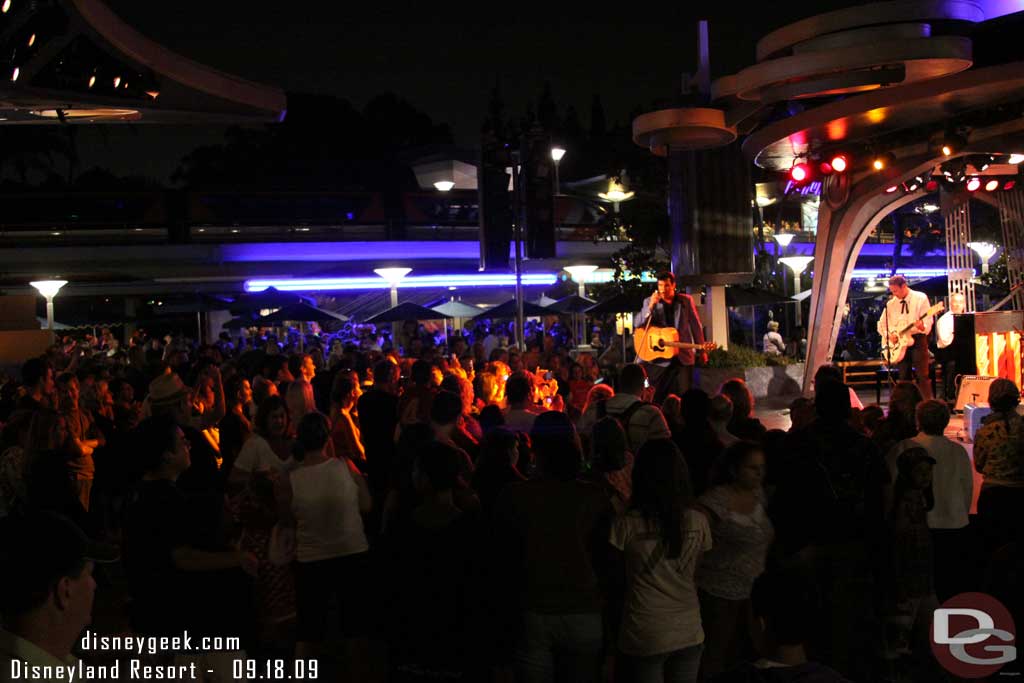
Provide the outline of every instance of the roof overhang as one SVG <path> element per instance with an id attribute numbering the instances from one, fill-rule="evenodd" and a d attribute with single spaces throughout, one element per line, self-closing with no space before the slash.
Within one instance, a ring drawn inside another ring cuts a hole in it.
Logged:
<path id="1" fill-rule="evenodd" d="M 60 0 L 30 3 L 14 0 L 9 11 L 0 17 L 0 49 L 11 56 L 0 75 L 0 119 L 5 124 L 103 123 L 233 123 L 282 121 L 286 111 L 286 96 L 280 89 L 254 83 L 186 59 L 145 37 L 123 21 L 99 0 Z"/>

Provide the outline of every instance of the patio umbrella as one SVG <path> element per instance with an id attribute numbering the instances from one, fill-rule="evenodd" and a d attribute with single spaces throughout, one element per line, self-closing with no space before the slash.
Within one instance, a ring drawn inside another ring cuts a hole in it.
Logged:
<path id="1" fill-rule="evenodd" d="M 649 296 L 649 292 L 635 291 L 621 292 L 598 303 L 586 311 L 592 315 L 615 313 L 636 313 L 641 309 L 644 299 Z"/>
<path id="2" fill-rule="evenodd" d="M 431 310 L 450 316 L 456 320 L 456 329 L 462 328 L 462 319 L 467 318 L 472 318 L 480 312 L 479 308 L 457 301 L 452 300 L 440 305 L 432 307 Z"/>
<path id="3" fill-rule="evenodd" d="M 475 316 L 477 318 L 515 318 L 517 314 L 515 299 L 511 299 L 499 305 L 484 311 Z M 523 304 L 523 315 L 526 317 L 535 317 L 549 315 L 553 312 L 546 308 L 524 301 Z"/>
<path id="4" fill-rule="evenodd" d="M 283 292 L 271 287 L 262 292 L 247 295 L 236 300 L 229 310 L 234 315 L 241 315 L 265 309 L 274 309 L 297 303 L 307 303 L 311 306 L 315 304 L 314 299 L 291 292 Z"/>
<path id="5" fill-rule="evenodd" d="M 431 307 L 431 310 L 453 318 L 468 318 L 473 317 L 480 313 L 480 309 L 474 306 L 469 305 L 459 301 L 449 301 L 437 306 Z"/>
<path id="6" fill-rule="evenodd" d="M 366 322 L 374 324 L 400 322 L 408 320 L 422 321 L 427 320 L 444 320 L 453 318 L 451 316 L 423 306 L 409 302 L 405 302 L 388 309 L 369 318 Z"/>
<path id="7" fill-rule="evenodd" d="M 725 291 L 726 295 L 726 305 L 730 307 L 759 306 L 767 306 L 793 303 L 793 299 L 768 290 L 751 287 L 744 287 L 728 286 Z"/>
<path id="8" fill-rule="evenodd" d="M 164 305 L 159 307 L 154 312 L 161 315 L 165 314 L 198 313 L 227 310 L 231 309 L 236 303 L 218 297 L 205 294 L 196 295 L 169 301 L 165 300 Z"/>
<path id="9" fill-rule="evenodd" d="M 574 294 L 556 301 L 546 307 L 547 310 L 565 314 L 570 313 L 574 314 L 579 313 L 588 312 L 595 307 L 596 301 Z"/>
<path id="10" fill-rule="evenodd" d="M 348 316 L 318 308 L 305 302 L 300 302 L 287 305 L 282 307 L 274 313 L 262 317 L 257 320 L 257 324 L 278 325 L 287 322 L 315 322 L 319 323 L 330 322 L 344 322 L 349 320 Z"/>
<path id="11" fill-rule="evenodd" d="M 573 319 L 573 324 L 575 329 L 574 334 L 578 334 L 579 343 L 582 345 L 587 343 L 584 327 L 585 319 L 585 312 L 594 306 L 597 302 L 577 294 L 572 294 L 561 299 L 547 306 L 547 310 L 557 312 L 561 314 L 571 314 Z"/>

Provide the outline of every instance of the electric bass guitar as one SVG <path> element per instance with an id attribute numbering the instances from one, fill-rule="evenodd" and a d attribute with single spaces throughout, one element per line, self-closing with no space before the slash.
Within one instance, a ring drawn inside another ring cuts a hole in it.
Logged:
<path id="1" fill-rule="evenodd" d="M 717 344 L 713 342 L 696 343 L 686 342 L 680 342 L 678 330 L 673 327 L 648 327 L 645 334 L 643 329 L 634 334 L 634 345 L 639 360 L 650 362 L 663 359 L 670 359 L 677 355 L 680 349 L 693 349 L 708 352 L 717 348 Z"/>
<path id="2" fill-rule="evenodd" d="M 918 322 L 944 311 L 945 305 L 942 301 L 932 306 L 921 316 L 901 329 L 895 330 L 899 337 L 894 344 L 888 337 L 883 338 L 881 357 L 890 366 L 900 363 L 904 358 L 908 348 L 914 346 L 913 333 Z"/>

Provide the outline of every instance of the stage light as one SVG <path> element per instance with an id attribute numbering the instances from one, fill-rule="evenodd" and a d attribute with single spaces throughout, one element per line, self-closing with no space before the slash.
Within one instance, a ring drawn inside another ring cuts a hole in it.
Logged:
<path id="1" fill-rule="evenodd" d="M 799 163 L 792 167 L 789 173 L 791 180 L 797 183 L 801 183 L 807 180 L 810 176 L 810 170 L 806 163 Z"/>
<path id="2" fill-rule="evenodd" d="M 878 157 L 873 160 L 872 165 L 873 169 L 877 171 L 882 171 L 885 167 L 885 161 L 880 157 Z"/>
<path id="3" fill-rule="evenodd" d="M 95 85 L 96 81 L 96 75 L 91 75 L 88 81 L 88 88 L 92 88 Z"/>
<path id="4" fill-rule="evenodd" d="M 13 82 L 18 80 L 20 74 L 20 70 L 18 67 L 14 67 L 11 78 L 12 83 Z"/>
<path id="5" fill-rule="evenodd" d="M 115 76 L 113 80 L 113 85 L 115 89 L 119 87 L 121 82 L 121 77 L 119 76 Z"/>
<path id="6" fill-rule="evenodd" d="M 819 166 L 819 170 L 822 175 L 831 175 L 833 172 L 833 168 L 830 163 L 826 161 L 827 162 L 822 162 Z"/>
<path id="7" fill-rule="evenodd" d="M 34 33 L 32 34 L 31 34 L 27 42 L 27 47 L 32 47 L 34 44 L 36 40 L 36 34 Z"/>
<path id="8" fill-rule="evenodd" d="M 988 192 L 992 192 L 999 188 L 1000 183 L 998 179 L 991 179 L 986 182 L 984 190 Z"/>
<path id="9" fill-rule="evenodd" d="M 925 185 L 925 190 L 928 192 L 934 192 L 938 191 L 939 187 L 939 182 L 931 178 Z"/>
<path id="10" fill-rule="evenodd" d="M 847 158 L 843 155 L 837 155 L 831 159 L 830 165 L 834 172 L 841 173 L 845 172 L 848 167 L 848 163 Z"/>
<path id="11" fill-rule="evenodd" d="M 978 190 L 981 185 L 981 180 L 977 177 L 971 177 L 967 183 L 966 188 L 969 192 L 973 192 Z"/>
<path id="12" fill-rule="evenodd" d="M 448 192 L 453 188 L 455 183 L 447 180 L 439 181 L 434 183 L 434 187 L 441 192 Z"/>
<path id="13" fill-rule="evenodd" d="M 895 192 L 900 188 L 896 184 L 885 189 L 885 193 L 890 194 Z"/>
<path id="14" fill-rule="evenodd" d="M 11 6 L 11 0 L 3 0 L 3 3 L 0 7 L 0 13 L 7 13 Z"/>
<path id="15" fill-rule="evenodd" d="M 1005 191 L 1012 190 L 1015 186 L 1017 181 L 1013 180 L 1008 180 L 1003 186 L 1003 190 L 1007 190 Z"/>
<path id="16" fill-rule="evenodd" d="M 1011 154 L 1007 163 L 1016 165 L 1024 161 L 1024 154 Z"/>
<path id="17" fill-rule="evenodd" d="M 906 188 L 908 192 L 914 192 L 918 190 L 921 184 L 921 178 L 916 178 L 906 183 Z"/>

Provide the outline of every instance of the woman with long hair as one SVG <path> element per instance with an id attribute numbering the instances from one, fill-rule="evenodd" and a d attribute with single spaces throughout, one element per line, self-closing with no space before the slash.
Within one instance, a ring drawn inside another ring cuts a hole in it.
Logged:
<path id="1" fill-rule="evenodd" d="M 702 662 L 705 676 L 715 675 L 737 664 L 741 640 L 746 632 L 746 618 L 754 580 L 764 572 L 769 547 L 774 537 L 774 529 L 765 509 L 764 483 L 765 473 L 765 454 L 760 445 L 750 442 L 739 441 L 726 449 L 712 468 L 711 487 L 698 501 L 707 516 L 712 533 L 713 547 L 703 557 L 698 568 L 697 578 L 703 623 L 708 639 Z"/>
<path id="2" fill-rule="evenodd" d="M 704 640 L 696 583 L 694 577 L 700 555 L 711 548 L 711 533 L 705 515 L 691 507 L 692 495 L 687 467 L 677 446 L 669 439 L 651 439 L 640 448 L 633 467 L 632 501 L 629 510 L 614 522 L 610 538 L 611 545 L 625 553 L 626 589 L 618 644 L 636 683 L 670 682 L 675 683 L 696 683 Z"/>
<path id="3" fill-rule="evenodd" d="M 744 379 L 734 378 L 723 383 L 719 389 L 719 393 L 729 398 L 733 406 L 733 414 L 728 426 L 728 431 L 739 439 L 760 442 L 767 430 L 764 426 L 754 415 L 754 398 Z"/>
<path id="4" fill-rule="evenodd" d="M 253 426 L 250 417 L 251 413 L 253 393 L 249 380 L 243 376 L 235 374 L 225 382 L 226 415 L 221 420 L 219 426 L 222 463 L 222 472 L 230 476 L 234 463 L 244 444 L 252 434 Z"/>

